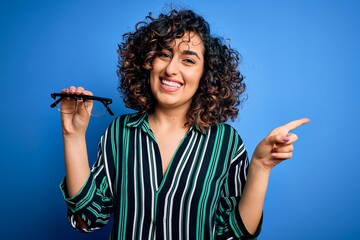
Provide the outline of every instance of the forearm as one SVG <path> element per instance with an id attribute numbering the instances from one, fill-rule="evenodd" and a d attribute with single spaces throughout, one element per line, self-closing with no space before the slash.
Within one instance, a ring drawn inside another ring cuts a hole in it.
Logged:
<path id="1" fill-rule="evenodd" d="M 66 174 L 66 178 L 67 190 L 70 197 L 76 195 L 81 189 L 85 183 L 89 175 L 90 171 L 87 152 L 85 136 L 64 136 L 64 153 Z"/>
<path id="2" fill-rule="evenodd" d="M 248 232 L 252 234 L 256 232 L 260 222 L 263 210 L 264 202 L 269 180 L 270 172 L 269 170 L 265 169 L 258 165 L 252 160 L 249 167 L 248 172 L 247 180 L 241 199 L 239 203 L 239 207 L 240 215 L 246 228 L 247 228 Z"/>

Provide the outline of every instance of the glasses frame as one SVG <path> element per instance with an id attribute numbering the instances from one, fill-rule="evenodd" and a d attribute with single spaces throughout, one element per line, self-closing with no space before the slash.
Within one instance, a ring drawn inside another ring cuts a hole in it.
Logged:
<path id="1" fill-rule="evenodd" d="M 114 114 L 110 108 L 109 106 L 112 102 L 112 100 L 111 98 L 107 98 L 89 95 L 83 95 L 64 93 L 53 93 L 52 92 L 51 97 L 56 101 L 49 106 L 52 108 L 54 108 L 65 98 L 71 98 L 75 100 L 76 102 L 79 100 L 89 100 L 98 101 L 102 103 L 105 107 L 107 112 L 112 116 L 114 115 Z M 56 99 L 56 97 L 60 97 L 57 100 Z M 77 109 L 77 105 L 76 103 L 76 107 Z M 105 111 L 105 113 L 104 116 L 106 113 Z"/>

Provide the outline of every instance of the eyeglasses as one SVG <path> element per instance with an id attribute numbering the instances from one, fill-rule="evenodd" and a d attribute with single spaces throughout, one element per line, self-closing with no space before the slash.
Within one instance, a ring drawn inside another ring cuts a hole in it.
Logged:
<path id="1" fill-rule="evenodd" d="M 112 103 L 112 99 L 94 96 L 86 95 L 82 95 L 62 93 L 51 93 L 51 97 L 56 101 L 49 106 L 52 108 L 58 107 L 56 108 L 62 113 L 67 114 L 71 114 L 77 111 L 79 103 L 84 105 L 85 108 L 90 115 L 96 117 L 100 117 L 104 116 L 108 112 L 112 117 L 114 114 L 108 106 Z"/>

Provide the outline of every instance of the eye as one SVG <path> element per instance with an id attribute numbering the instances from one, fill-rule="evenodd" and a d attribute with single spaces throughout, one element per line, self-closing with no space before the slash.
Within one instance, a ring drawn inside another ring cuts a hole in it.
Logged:
<path id="1" fill-rule="evenodd" d="M 168 53 L 163 51 L 161 52 L 157 55 L 161 58 L 165 58 L 163 59 L 170 58 L 171 58 L 171 55 Z"/>
<path id="2" fill-rule="evenodd" d="M 193 59 L 189 58 L 187 58 L 183 60 L 186 64 L 191 65 L 192 65 L 196 63 Z"/>

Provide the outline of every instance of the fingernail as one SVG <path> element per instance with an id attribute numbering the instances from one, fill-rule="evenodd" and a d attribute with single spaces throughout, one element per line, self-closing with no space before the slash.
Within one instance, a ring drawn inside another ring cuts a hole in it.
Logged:
<path id="1" fill-rule="evenodd" d="M 290 137 L 286 136 L 281 139 L 284 141 L 289 141 L 290 139 Z"/>

